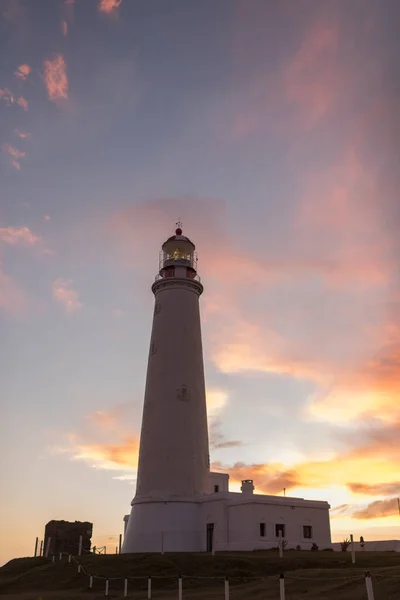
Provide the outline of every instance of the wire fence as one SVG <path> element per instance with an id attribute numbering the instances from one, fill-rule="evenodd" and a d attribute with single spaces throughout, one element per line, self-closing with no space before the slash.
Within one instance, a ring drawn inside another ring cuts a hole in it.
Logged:
<path id="1" fill-rule="evenodd" d="M 367 571 L 344 575 L 328 574 L 324 575 L 320 573 L 314 577 L 310 577 L 288 573 L 282 573 L 278 576 L 268 576 L 262 577 L 254 575 L 230 576 L 229 577 L 220 575 L 210 576 L 180 575 L 122 576 L 110 577 L 96 574 L 83 565 L 80 558 L 62 552 L 57 555 L 53 554 L 48 560 L 55 564 L 63 561 L 75 568 L 83 581 L 86 580 L 88 591 L 102 592 L 105 598 L 120 591 L 125 599 L 131 592 L 140 590 L 147 594 L 147 600 L 154 599 L 157 593 L 162 589 L 164 594 L 166 588 L 177 595 L 178 600 L 183 600 L 185 593 L 196 587 L 218 587 L 224 596 L 224 600 L 233 600 L 235 588 L 241 584 L 258 584 L 262 582 L 268 585 L 269 589 L 275 589 L 277 598 L 279 593 L 280 600 L 286 600 L 286 594 L 293 590 L 293 584 L 297 590 L 301 582 L 317 582 L 322 585 L 337 584 L 348 584 L 364 586 L 367 600 L 375 600 L 373 579 L 379 583 L 379 579 L 395 579 L 399 581 L 399 591 L 400 589 L 400 574 L 375 573 L 372 580 L 371 572 Z"/>

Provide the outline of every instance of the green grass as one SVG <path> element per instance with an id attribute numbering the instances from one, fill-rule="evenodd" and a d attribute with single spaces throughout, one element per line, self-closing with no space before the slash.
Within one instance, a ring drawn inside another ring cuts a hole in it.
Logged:
<path id="1" fill-rule="evenodd" d="M 147 598 L 147 576 L 152 575 L 153 599 L 177 599 L 177 577 L 183 575 L 184 600 L 208 598 L 224 599 L 224 576 L 230 579 L 230 600 L 261 599 L 267 600 L 279 598 L 279 573 L 285 573 L 286 591 L 287 600 L 305 598 L 314 600 L 366 600 L 364 571 L 368 569 L 373 577 L 375 600 L 400 600 L 400 553 L 362 552 L 356 554 L 357 563 L 352 566 L 350 553 L 293 551 L 286 552 L 281 560 L 275 551 L 218 553 L 214 556 L 206 554 L 138 554 L 130 555 L 82 556 L 80 562 L 87 573 L 102 578 L 110 578 L 110 598 L 120 598 L 123 594 L 123 577 L 132 578 L 129 583 L 129 598 Z M 40 597 L 44 600 L 76 600 L 104 598 L 105 580 L 95 578 L 93 590 L 88 590 L 89 577 L 82 573 L 78 575 L 76 563 L 68 564 L 66 556 L 62 561 L 52 562 L 42 558 L 29 558 L 13 560 L 0 569 L 0 594 L 4 600 L 36 600 Z"/>

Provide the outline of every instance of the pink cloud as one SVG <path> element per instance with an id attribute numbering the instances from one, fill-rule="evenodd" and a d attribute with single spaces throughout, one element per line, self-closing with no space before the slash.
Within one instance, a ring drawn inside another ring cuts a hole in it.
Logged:
<path id="1" fill-rule="evenodd" d="M 115 13 L 120 6 L 122 2 L 122 0 L 99 0 L 98 5 L 98 10 L 101 12 L 109 14 L 114 13 Z"/>
<path id="2" fill-rule="evenodd" d="M 11 91 L 7 88 L 0 88 L 0 99 L 8 105 L 10 105 L 14 103 L 14 97 Z"/>
<path id="3" fill-rule="evenodd" d="M 43 67 L 44 73 L 43 75 L 48 94 L 50 100 L 54 101 L 68 98 L 68 80 L 66 72 L 66 64 L 62 55 L 58 54 L 52 59 L 44 60 Z"/>
<path id="4" fill-rule="evenodd" d="M 0 228 L 0 241 L 1 241 L 10 245 L 24 244 L 31 245 L 37 244 L 37 243 L 42 241 L 42 238 L 32 233 L 30 229 L 26 227 L 17 228 L 11 227 Z"/>
<path id="5" fill-rule="evenodd" d="M 28 101 L 22 96 L 20 96 L 16 101 L 18 105 L 22 108 L 23 108 L 24 111 L 28 111 Z"/>
<path id="6" fill-rule="evenodd" d="M 57 278 L 53 283 L 52 288 L 53 299 L 60 303 L 64 308 L 67 313 L 72 313 L 82 308 L 83 305 L 79 299 L 79 294 L 72 286 L 73 283 L 72 280 L 65 280 L 61 278 Z"/>
<path id="7" fill-rule="evenodd" d="M 283 76 L 284 93 L 287 99 L 298 107 L 308 126 L 314 125 L 324 117 L 331 110 L 336 98 L 338 73 L 337 68 L 337 55 L 340 39 L 338 27 L 330 22 L 322 20 L 316 20 L 300 42 L 300 47 L 290 61 L 285 70 Z"/>
<path id="8" fill-rule="evenodd" d="M 27 79 L 31 72 L 31 68 L 30 66 L 26 64 L 21 64 L 17 69 L 14 74 L 18 79 L 25 80 Z"/>
<path id="9" fill-rule="evenodd" d="M 22 131 L 18 129 L 16 129 L 15 128 L 14 133 L 18 138 L 22 139 L 26 139 L 31 137 L 31 134 L 27 132 Z"/>

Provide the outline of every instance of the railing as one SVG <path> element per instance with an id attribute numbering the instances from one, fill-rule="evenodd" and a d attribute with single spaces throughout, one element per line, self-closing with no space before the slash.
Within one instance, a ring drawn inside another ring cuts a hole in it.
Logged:
<path id="1" fill-rule="evenodd" d="M 173 277 L 163 277 L 159 274 L 158 273 L 155 277 L 155 281 L 164 280 L 172 280 L 175 278 Z M 195 281 L 201 283 L 201 279 L 199 275 L 197 273 L 195 276 L 190 278 L 189 277 L 183 278 L 191 281 Z"/>

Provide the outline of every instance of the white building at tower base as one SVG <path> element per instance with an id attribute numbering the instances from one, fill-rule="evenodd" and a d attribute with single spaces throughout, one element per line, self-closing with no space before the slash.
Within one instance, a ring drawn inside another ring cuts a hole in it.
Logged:
<path id="1" fill-rule="evenodd" d="M 193 499 L 188 507 L 188 498 L 165 501 L 161 500 L 152 502 L 150 519 L 145 518 L 139 530 L 136 523 L 137 546 L 125 547 L 124 552 L 177 552 L 248 551 L 277 548 L 281 536 L 285 541 L 285 548 L 310 550 L 314 544 L 321 550 L 332 549 L 329 512 L 330 505 L 326 502 L 254 493 L 253 480 L 242 481 L 242 492 L 229 492 L 229 475 L 210 472 L 210 493 Z M 133 512 L 140 522 L 140 505 L 136 504 Z M 126 515 L 124 518 L 125 532 L 131 515 Z M 146 503 L 145 514 L 151 507 Z"/>

